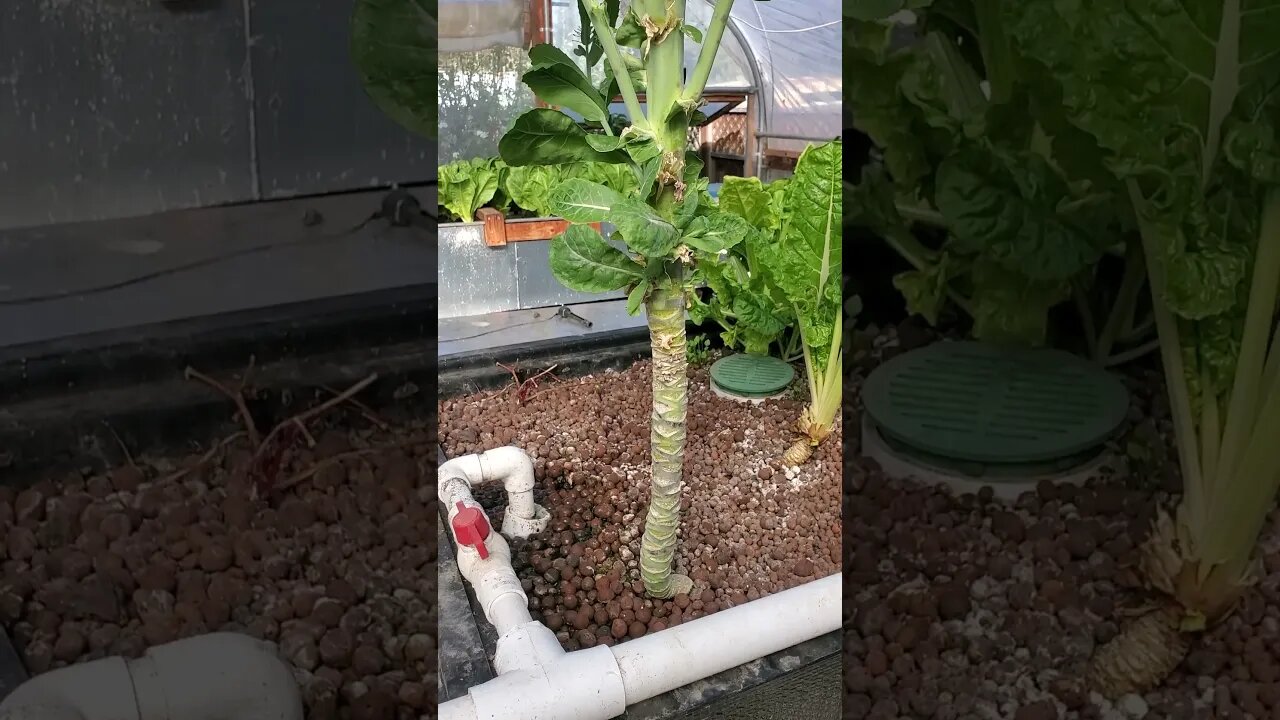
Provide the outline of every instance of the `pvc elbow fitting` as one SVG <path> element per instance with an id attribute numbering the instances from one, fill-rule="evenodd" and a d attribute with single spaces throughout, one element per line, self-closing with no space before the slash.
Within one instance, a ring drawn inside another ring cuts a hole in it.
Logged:
<path id="1" fill-rule="evenodd" d="M 524 451 L 515 446 L 505 446 L 486 451 L 479 456 L 482 477 L 485 481 L 502 479 L 504 486 L 508 493 L 526 492 L 532 490 L 535 484 L 533 463 Z"/>

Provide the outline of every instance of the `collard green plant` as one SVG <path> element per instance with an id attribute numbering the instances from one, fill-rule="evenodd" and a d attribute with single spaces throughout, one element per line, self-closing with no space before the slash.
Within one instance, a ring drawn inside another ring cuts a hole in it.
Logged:
<path id="1" fill-rule="evenodd" d="M 1275 330 L 1280 264 L 1280 62 L 1280 3 L 1275 0 L 1187 0 L 1180 2 L 1089 0 L 1073 3 L 1031 0 L 1001 4 L 1002 18 L 1016 52 L 1040 64 L 1061 92 L 1061 105 L 1069 124 L 1096 142 L 1107 170 L 1121 183 L 1138 219 L 1177 438 L 1184 493 L 1173 517 L 1160 513 L 1140 565 L 1162 601 L 1097 653 L 1089 676 L 1098 690 L 1112 696 L 1144 690 L 1160 682 L 1183 660 L 1191 635 L 1219 622 L 1230 613 L 1254 579 L 1255 547 L 1280 483 L 1280 447 L 1274 440 L 1280 421 L 1280 345 Z"/>
<path id="2" fill-rule="evenodd" d="M 357 0 L 352 22 L 351 50 L 353 59 L 367 93 L 384 113 L 411 131 L 428 138 L 436 138 L 438 115 L 437 92 L 437 2 L 430 0 Z"/>
<path id="3" fill-rule="evenodd" d="M 1125 361 L 1155 346 L 1132 348 L 1150 328 L 1135 312 L 1146 276 L 1122 186 L 1106 171 L 1097 141 L 1068 122 L 1060 96 L 1045 67 L 1013 46 L 1000 8 L 1010 0 L 913 0 L 906 2 L 856 3 L 846 20 L 845 79 L 855 124 L 875 142 L 881 159 L 850 192 L 855 205 L 851 220 L 878 233 L 915 268 L 893 279 L 911 311 L 936 324 L 945 307 L 954 306 L 972 318 L 975 337 L 1000 342 L 1042 344 L 1048 340 L 1050 309 L 1074 299 L 1091 355 L 1103 364 Z M 1126 270 L 1115 292 L 1099 261 L 1110 254 Z M 916 22 L 905 27 L 887 18 L 900 10 L 910 10 Z M 931 237 L 943 236 L 942 242 L 921 242 Z"/>
<path id="4" fill-rule="evenodd" d="M 498 146 L 503 160 L 512 167 L 594 162 L 625 166 L 635 179 L 634 190 L 623 193 L 598 182 L 574 178 L 558 184 L 550 193 L 553 213 L 576 224 L 551 242 L 550 259 L 553 274 L 569 288 L 592 293 L 626 288 L 630 312 L 646 308 L 653 354 L 653 409 L 651 419 L 652 480 L 649 511 L 641 548 L 641 573 L 648 594 L 666 598 L 692 589 L 689 577 L 673 573 L 684 452 L 687 403 L 686 317 L 691 269 L 739 243 L 751 228 L 740 216 L 718 212 L 708 198 L 700 160 L 686 149 L 688 127 L 695 118 L 734 0 L 717 0 L 709 27 L 702 31 L 685 24 L 685 0 L 634 0 L 622 17 L 613 17 L 617 6 L 603 0 L 578 0 L 609 69 L 602 87 L 592 88 L 587 75 L 564 55 L 538 46 L 529 51 L 532 68 L 523 79 L 540 98 L 583 114 L 607 108 L 617 89 L 625 104 L 630 124 L 619 133 L 609 122 L 587 128 L 559 110 L 539 107 L 520 116 Z M 616 249 L 586 223 L 609 220 L 629 252 Z M 685 81 L 683 61 L 685 39 L 702 43 L 698 59 Z M 641 78 L 647 107 L 641 109 L 636 80 Z"/>

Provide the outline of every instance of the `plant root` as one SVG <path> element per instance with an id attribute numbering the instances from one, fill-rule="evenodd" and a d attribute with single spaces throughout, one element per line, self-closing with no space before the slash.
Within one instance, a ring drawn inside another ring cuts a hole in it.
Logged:
<path id="1" fill-rule="evenodd" d="M 782 457 L 783 463 L 789 467 L 798 466 L 804 464 L 812 455 L 812 444 L 807 438 L 803 438 L 796 441 L 785 451 Z"/>
<path id="2" fill-rule="evenodd" d="M 1161 684 L 1185 658 L 1190 649 L 1192 637 L 1178 628 L 1182 612 L 1176 605 L 1170 603 L 1143 615 L 1127 625 L 1123 632 L 1099 649 L 1095 654 L 1088 669 L 1086 683 L 1088 687 L 1113 700 L 1130 693 L 1142 694 Z"/>

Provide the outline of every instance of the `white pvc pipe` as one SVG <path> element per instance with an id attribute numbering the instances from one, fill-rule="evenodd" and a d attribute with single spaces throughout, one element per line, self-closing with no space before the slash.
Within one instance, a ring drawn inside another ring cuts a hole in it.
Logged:
<path id="1" fill-rule="evenodd" d="M 835 574 L 800 586 L 608 648 L 600 646 L 561 655 L 544 654 L 529 667 L 526 651 L 524 668 L 500 673 L 497 678 L 470 689 L 468 695 L 440 705 L 440 717 L 473 720 L 543 720 L 549 718 L 572 720 L 611 720 L 631 705 L 841 628 L 841 575 Z M 549 634 L 541 623 L 530 623 L 503 637 L 513 638 L 526 629 L 536 627 Z M 499 656 L 505 650 L 499 640 Z"/>
<path id="2" fill-rule="evenodd" d="M 834 574 L 818 580 L 620 644 L 612 648 L 622 675 L 627 704 L 631 705 L 816 637 L 840 629 L 842 621 L 842 575 Z"/>
<path id="3" fill-rule="evenodd" d="M 471 699 L 470 695 L 463 695 L 455 700 L 438 706 L 438 720 L 476 720 L 478 717 L 475 706 Z"/>
<path id="4" fill-rule="evenodd" d="M 42 674 L 21 685 L 0 704 L 0 720 L 303 720 L 303 703 L 291 669 L 277 655 L 272 645 L 240 633 L 211 633 L 152 648 L 135 661 L 115 656 Z"/>
<path id="5" fill-rule="evenodd" d="M 548 512 L 534 503 L 533 490 L 536 483 L 532 461 L 524 451 L 515 446 L 504 446 L 477 454 L 462 456 L 447 461 L 438 468 L 438 489 L 440 500 L 449 504 L 451 508 L 462 498 L 462 489 L 458 486 L 464 481 L 467 485 L 466 498 L 470 499 L 470 488 L 483 482 L 502 481 L 508 500 L 502 530 L 503 534 L 513 537 L 527 537 L 544 529 L 549 522 L 550 516 Z"/>
<path id="6" fill-rule="evenodd" d="M 508 506 L 506 512 L 522 519 L 530 519 L 534 517 L 533 489 L 535 485 L 534 464 L 524 451 L 514 446 L 506 446 L 484 452 L 479 457 L 483 477 L 487 480 L 502 479 L 508 498 Z"/>

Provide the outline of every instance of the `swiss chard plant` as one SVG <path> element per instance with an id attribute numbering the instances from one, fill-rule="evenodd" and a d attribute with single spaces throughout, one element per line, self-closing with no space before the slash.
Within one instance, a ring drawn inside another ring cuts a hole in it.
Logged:
<path id="1" fill-rule="evenodd" d="M 1065 118 L 1100 147 L 1106 168 L 1121 184 L 1138 220 L 1176 434 L 1184 491 L 1174 514 L 1160 513 L 1144 549 L 1140 567 L 1159 600 L 1095 656 L 1089 677 L 1098 690 L 1112 696 L 1144 690 L 1162 681 L 1182 661 L 1195 634 L 1227 617 L 1255 577 L 1256 545 L 1280 483 L 1280 344 L 1276 335 L 1277 286 L 1280 282 L 1280 54 L 1280 2 L 1273 0 L 1190 0 L 1167 2 L 1027 0 L 1000 4 L 1011 47 L 1042 66 L 1060 91 Z"/>
<path id="2" fill-rule="evenodd" d="M 1007 0 L 908 1 L 846 4 L 845 88 L 856 126 L 874 140 L 881 158 L 852 190 L 852 221 L 875 231 L 915 268 L 893 279 L 911 311 L 936 324 L 945 309 L 956 308 L 972 318 L 974 336 L 991 341 L 1042 344 L 1048 340 L 1051 308 L 1073 300 L 1090 354 L 1105 365 L 1122 362 L 1154 349 L 1154 341 L 1142 342 L 1151 329 L 1138 312 L 1146 273 L 1123 188 L 1105 169 L 1095 140 L 1069 123 L 1047 70 L 1012 45 L 1001 9 Z M 905 27 L 888 17 L 907 6 L 915 22 Z"/>
<path id="3" fill-rule="evenodd" d="M 799 465 L 809 458 L 813 448 L 831 434 L 842 399 L 842 337 L 843 279 L 841 228 L 843 224 L 842 143 L 837 141 L 806 149 L 798 160 L 795 172 L 782 193 L 781 224 L 775 241 L 763 243 L 756 252 L 762 257 L 759 264 L 770 283 L 778 289 L 795 314 L 800 335 L 810 399 L 795 428 L 803 436 L 783 456 L 788 465 Z"/>
<path id="4" fill-rule="evenodd" d="M 520 116 L 499 144 L 500 155 L 511 168 L 593 161 L 627 167 L 636 180 L 634 189 L 625 193 L 580 177 L 559 183 L 550 193 L 553 213 L 575 223 L 550 243 L 552 273 L 565 285 L 578 291 L 599 292 L 627 289 L 629 311 L 646 310 L 652 345 L 653 403 L 651 418 L 652 484 L 640 560 L 643 583 L 651 596 L 668 597 L 691 590 L 691 578 L 673 572 L 678 527 L 687 405 L 687 369 L 685 315 L 691 288 L 691 271 L 701 262 L 710 262 L 742 240 L 751 228 L 740 216 L 718 212 L 708 195 L 697 156 L 687 151 L 687 131 L 696 116 L 734 1 L 717 0 L 709 27 L 700 30 L 685 23 L 685 0 L 634 0 L 619 17 L 618 4 L 601 0 L 578 0 L 607 64 L 606 80 L 598 87 L 570 56 L 547 44 L 530 49 L 531 70 L 522 79 L 550 107 L 534 109 Z M 625 102 L 629 124 L 619 132 L 606 120 L 615 91 Z M 629 251 L 617 250 L 587 223 L 611 222 Z M 684 41 L 701 43 L 697 62 L 685 78 Z M 641 108 L 638 87 L 645 92 L 645 108 Z M 571 111 L 590 126 L 554 107 Z"/>
<path id="5" fill-rule="evenodd" d="M 701 272 L 713 292 L 709 313 L 715 319 L 729 314 L 734 321 L 727 333 L 741 334 L 765 345 L 793 325 L 806 370 L 810 401 L 795 427 L 802 436 L 784 453 L 783 462 L 799 466 L 809 458 L 813 449 L 831 434 L 841 401 L 842 375 L 842 246 L 840 234 L 843 223 L 842 142 L 836 141 L 804 150 L 792 178 L 765 186 L 755 179 L 729 178 L 721 189 L 719 209 L 745 218 L 753 228 L 744 241 L 728 251 L 725 263 L 703 265 Z"/>
<path id="6" fill-rule="evenodd" d="M 764 270 L 764 260 L 758 249 L 761 244 L 775 242 L 782 227 L 781 202 L 787 177 L 765 185 L 757 178 L 725 177 L 720 191 L 718 205 L 721 210 L 741 216 L 751 224 L 754 231 L 742 242 L 726 251 L 720 262 L 702 264 L 695 271 L 695 282 L 705 285 L 709 293 L 705 299 L 696 294 L 690 296 L 690 319 L 701 326 L 709 319 L 722 327 L 721 338 L 727 348 L 754 354 L 768 354 L 776 343 L 781 358 L 788 361 L 800 359 L 800 334 L 792 305 Z"/>

